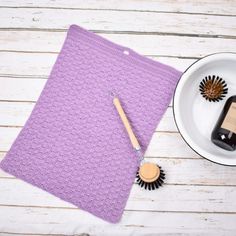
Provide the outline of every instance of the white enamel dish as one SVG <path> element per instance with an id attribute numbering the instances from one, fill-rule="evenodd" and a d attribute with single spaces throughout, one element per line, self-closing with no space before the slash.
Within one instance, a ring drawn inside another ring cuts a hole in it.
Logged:
<path id="1" fill-rule="evenodd" d="M 211 142 L 211 134 L 226 101 L 229 97 L 236 94 L 236 53 L 217 53 L 205 57 L 192 64 L 183 74 L 177 85 L 175 90 L 173 104 L 175 121 L 178 129 L 186 143 L 197 153 L 203 157 L 213 162 L 225 165 L 236 166 L 236 151 L 227 151 L 217 146 Z M 214 75 L 222 77 L 226 81 L 228 88 L 228 93 L 222 101 L 218 102 L 209 102 L 203 98 L 199 91 L 199 85 L 203 78 L 209 75 Z"/>

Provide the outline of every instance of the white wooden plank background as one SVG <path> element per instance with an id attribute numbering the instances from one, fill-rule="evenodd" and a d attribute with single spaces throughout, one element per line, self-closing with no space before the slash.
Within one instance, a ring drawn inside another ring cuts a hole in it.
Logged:
<path id="1" fill-rule="evenodd" d="M 69 0 L 46 0 L 36 1 L 24 0 L 20 1 L 0 0 L 0 160 L 2 160 L 29 116 L 40 94 L 64 40 L 66 31 L 70 24 L 78 24 L 101 35 L 115 42 L 131 48 L 142 54 L 173 66 L 182 71 L 198 58 L 211 53 L 219 52 L 236 51 L 236 0 L 155 0 L 151 1 L 139 0 L 98 0 L 81 1 Z M 57 198 L 10 175 L 0 171 L 0 235 L 135 235 L 236 235 L 236 169 L 232 167 L 220 166 L 207 161 L 196 154 L 184 143 L 174 123 L 171 103 L 168 109 L 152 138 L 146 153 L 146 157 L 159 163 L 165 169 L 167 174 L 166 185 L 158 191 L 146 192 L 134 184 L 121 223 L 114 225 L 107 223 Z"/>

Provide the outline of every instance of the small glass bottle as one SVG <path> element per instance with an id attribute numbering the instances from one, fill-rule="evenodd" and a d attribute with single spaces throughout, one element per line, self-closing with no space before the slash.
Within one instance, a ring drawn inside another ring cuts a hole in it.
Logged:
<path id="1" fill-rule="evenodd" d="M 211 141 L 216 145 L 224 149 L 229 151 L 233 151 L 236 150 L 236 94 L 235 96 L 231 96 L 226 102 L 223 109 L 213 130 L 211 137 Z"/>

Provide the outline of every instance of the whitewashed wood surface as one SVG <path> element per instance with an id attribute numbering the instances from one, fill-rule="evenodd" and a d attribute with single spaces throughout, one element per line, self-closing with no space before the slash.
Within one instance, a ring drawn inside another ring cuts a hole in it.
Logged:
<path id="1" fill-rule="evenodd" d="M 211 53 L 219 52 L 236 51 L 236 0 L 154 0 L 150 1 L 140 0 L 99 0 L 78 1 L 72 0 L 46 0 L 36 1 L 24 0 L 20 1 L 0 0 L 0 160 L 2 160 L 29 116 L 41 92 L 60 49 L 70 24 L 77 24 L 95 32 L 115 42 L 131 48 L 142 54 L 173 66 L 182 71 L 198 58 Z M 157 162 L 166 170 L 167 176 L 166 185 L 157 191 L 147 192 L 134 184 L 122 218 L 121 222 L 115 225 L 107 223 L 39 189 L 0 171 L 0 235 L 119 235 L 236 235 L 236 168 L 217 165 L 202 158 L 196 154 L 185 144 L 177 130 L 173 119 L 172 108 L 171 104 L 153 136 L 145 156 Z"/>

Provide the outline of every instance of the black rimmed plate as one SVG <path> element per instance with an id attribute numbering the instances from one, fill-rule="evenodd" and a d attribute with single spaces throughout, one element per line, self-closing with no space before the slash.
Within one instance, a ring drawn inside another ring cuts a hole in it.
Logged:
<path id="1" fill-rule="evenodd" d="M 192 64 L 183 74 L 176 87 L 174 95 L 173 105 L 175 122 L 179 131 L 186 142 L 194 151 L 203 157 L 216 163 L 227 165 L 236 166 L 236 151 L 227 151 L 217 146 L 211 142 L 211 133 L 214 127 L 226 101 L 229 96 L 236 95 L 236 53 L 217 53 L 205 57 Z M 219 102 L 210 102 L 205 100 L 199 92 L 199 85 L 203 78 L 209 75 L 214 75 L 219 76 L 226 81 L 228 88 L 228 93 L 224 99 Z"/>

